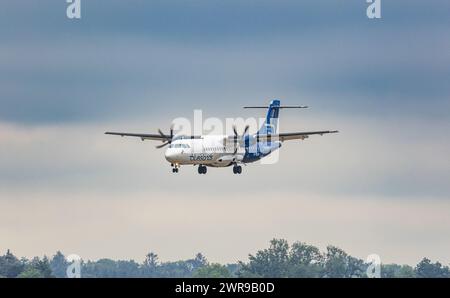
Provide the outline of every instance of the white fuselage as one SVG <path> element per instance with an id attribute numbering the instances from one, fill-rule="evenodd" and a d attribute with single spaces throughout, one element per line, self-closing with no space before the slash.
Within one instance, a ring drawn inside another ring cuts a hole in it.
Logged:
<path id="1" fill-rule="evenodd" d="M 231 165 L 234 163 L 242 161 L 245 150 L 239 145 L 236 153 L 234 144 L 226 141 L 228 137 L 223 135 L 215 135 L 213 136 L 204 136 L 193 138 L 183 138 L 174 140 L 165 152 L 165 156 L 166 160 L 175 165 L 195 164 L 199 164 L 216 167 L 226 167 Z"/>

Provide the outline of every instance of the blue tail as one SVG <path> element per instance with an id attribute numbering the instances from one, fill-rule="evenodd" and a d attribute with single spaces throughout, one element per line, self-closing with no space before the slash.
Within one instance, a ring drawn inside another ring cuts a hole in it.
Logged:
<path id="1" fill-rule="evenodd" d="M 257 133 L 263 135 L 268 134 L 276 134 L 278 131 L 279 114 L 280 104 L 280 100 L 272 100 L 269 106 L 264 124 L 261 127 Z"/>

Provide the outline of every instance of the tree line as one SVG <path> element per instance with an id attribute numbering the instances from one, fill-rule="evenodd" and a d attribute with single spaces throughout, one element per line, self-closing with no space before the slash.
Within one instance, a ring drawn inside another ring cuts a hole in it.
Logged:
<path id="1" fill-rule="evenodd" d="M 248 260 L 230 264 L 209 263 L 203 254 L 198 253 L 192 259 L 169 262 L 161 262 L 155 252 L 148 253 L 142 263 L 131 260 L 122 260 L 100 259 L 96 261 L 81 261 L 81 277 L 87 278 L 108 277 L 125 277 L 129 278 L 144 277 L 219 277 L 223 278 L 256 277 L 266 278 L 273 277 L 344 278 L 367 277 L 366 271 L 369 265 L 362 260 L 349 255 L 343 250 L 334 246 L 329 246 L 322 253 L 317 247 L 300 242 L 296 242 L 291 245 L 284 239 L 272 239 L 268 248 L 257 251 L 255 255 L 249 254 Z M 66 278 L 66 270 L 70 264 L 62 252 L 58 251 L 53 257 L 35 257 L 31 259 L 17 258 L 8 249 L 5 254 L 0 257 L 0 277 L 11 278 Z M 450 278 L 450 268 L 438 262 L 433 263 L 429 258 L 424 258 L 414 267 L 408 265 L 388 264 L 381 264 L 381 277 L 388 278 Z"/>

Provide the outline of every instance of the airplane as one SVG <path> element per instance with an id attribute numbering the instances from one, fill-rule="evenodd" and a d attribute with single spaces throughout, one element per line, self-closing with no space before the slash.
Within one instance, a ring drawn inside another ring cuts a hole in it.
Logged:
<path id="1" fill-rule="evenodd" d="M 280 106 L 280 100 L 272 100 L 268 106 L 246 106 L 245 109 L 255 108 L 257 109 L 262 108 L 267 109 L 267 114 L 264 122 L 259 130 L 254 134 L 248 134 L 249 126 L 246 126 L 242 135 L 239 135 L 235 126 L 233 126 L 234 135 L 200 135 L 196 136 L 180 135 L 174 135 L 172 126 L 169 134 L 165 134 L 158 128 L 158 134 L 125 133 L 123 132 L 104 132 L 108 135 L 114 135 L 136 137 L 146 140 L 152 140 L 161 141 L 164 143 L 155 147 L 162 148 L 169 145 L 165 152 L 165 158 L 171 165 L 173 174 L 178 172 L 181 165 L 198 165 L 198 174 L 207 174 L 207 167 L 228 167 L 233 166 L 233 174 L 242 174 L 242 169 L 241 164 L 245 165 L 262 159 L 281 147 L 282 142 L 297 139 L 303 140 L 307 138 L 311 135 L 320 135 L 333 133 L 337 133 L 337 130 L 332 130 L 301 132 L 278 133 L 279 109 L 307 108 L 307 106 Z"/>

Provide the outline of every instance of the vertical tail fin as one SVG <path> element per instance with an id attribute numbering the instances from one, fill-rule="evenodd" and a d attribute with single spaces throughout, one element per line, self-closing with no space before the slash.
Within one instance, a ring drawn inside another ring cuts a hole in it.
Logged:
<path id="1" fill-rule="evenodd" d="M 265 121 L 257 133 L 262 135 L 269 134 L 276 134 L 278 129 L 279 115 L 280 104 L 280 100 L 272 100 L 269 105 Z"/>
<path id="2" fill-rule="evenodd" d="M 259 129 L 258 134 L 263 135 L 270 134 L 274 134 L 278 133 L 279 113 L 279 109 L 298 109 L 309 108 L 306 106 L 280 106 L 280 100 L 275 99 L 270 102 L 267 113 L 266 118 L 261 128 Z M 243 108 L 263 108 L 267 108 L 267 106 L 246 106 Z"/>

